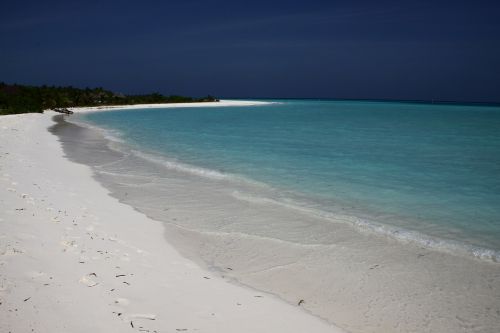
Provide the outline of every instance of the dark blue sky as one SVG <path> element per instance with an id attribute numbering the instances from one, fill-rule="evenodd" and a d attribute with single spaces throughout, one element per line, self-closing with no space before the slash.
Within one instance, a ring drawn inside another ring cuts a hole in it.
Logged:
<path id="1" fill-rule="evenodd" d="M 270 1 L 146 1 L 2 1 L 0 5 L 0 81 L 11 83 L 86 86 L 101 86 L 115 91 L 127 93 L 159 92 L 197 96 L 211 94 L 223 97 L 309 97 L 450 100 L 500 102 L 500 1 Z"/>

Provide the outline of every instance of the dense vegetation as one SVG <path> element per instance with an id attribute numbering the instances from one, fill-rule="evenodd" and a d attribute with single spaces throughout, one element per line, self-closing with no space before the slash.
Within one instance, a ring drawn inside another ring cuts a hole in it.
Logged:
<path id="1" fill-rule="evenodd" d="M 213 102 L 218 100 L 211 96 L 198 99 L 174 95 L 166 96 L 157 93 L 142 95 L 127 95 L 119 94 L 100 88 L 89 89 L 91 88 L 81 89 L 70 87 L 40 86 L 42 87 L 18 85 L 17 84 L 11 85 L 0 82 L 0 114 L 30 113 L 35 112 L 40 113 L 47 109 L 75 107 L 90 106 L 122 105 L 164 103 L 197 102 Z"/>

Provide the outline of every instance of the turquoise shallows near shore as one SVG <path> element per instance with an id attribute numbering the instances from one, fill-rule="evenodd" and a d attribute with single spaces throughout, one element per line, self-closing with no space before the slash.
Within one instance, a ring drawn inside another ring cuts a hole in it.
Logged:
<path id="1" fill-rule="evenodd" d="M 390 102 L 311 100 L 286 100 L 273 104 L 240 107 L 145 109 L 89 113 L 81 116 L 82 120 L 110 130 L 111 135 L 119 138 L 121 148 L 143 159 L 135 168 L 154 161 L 167 168 L 185 171 L 199 176 L 226 180 L 228 185 L 245 183 L 252 184 L 252 199 L 270 200 L 327 217 L 332 214 L 351 216 L 350 222 L 361 228 L 389 234 L 397 238 L 417 242 L 423 245 L 467 253 L 485 259 L 498 261 L 500 250 L 500 106 L 443 105 Z M 143 177 L 154 183 L 155 174 L 142 173 Z"/>

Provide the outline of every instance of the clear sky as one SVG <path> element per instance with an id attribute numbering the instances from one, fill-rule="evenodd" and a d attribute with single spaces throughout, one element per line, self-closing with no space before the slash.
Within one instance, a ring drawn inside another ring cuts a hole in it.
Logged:
<path id="1" fill-rule="evenodd" d="M 0 1 L 0 80 L 8 83 L 86 86 L 100 86 L 122 93 L 155 92 L 196 96 L 211 94 L 221 97 L 307 97 L 447 100 L 500 102 L 500 1 L 386 1 L 382 0 L 362 1 L 271 1 L 202 1 L 188 0 L 154 1 L 49 1 Z"/>

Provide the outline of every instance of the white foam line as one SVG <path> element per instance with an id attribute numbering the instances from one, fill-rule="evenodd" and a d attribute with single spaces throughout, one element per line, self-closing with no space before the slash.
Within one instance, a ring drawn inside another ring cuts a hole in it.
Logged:
<path id="1" fill-rule="evenodd" d="M 306 203 L 296 202 L 291 203 L 271 198 L 249 196 L 236 191 L 232 193 L 236 199 L 252 202 L 273 204 L 303 212 L 326 220 L 331 222 L 348 224 L 363 232 L 368 232 L 386 236 L 402 242 L 416 244 L 423 247 L 456 255 L 471 256 L 477 259 L 493 262 L 500 262 L 500 251 L 472 245 L 459 241 L 435 237 L 417 231 L 405 229 L 360 218 L 350 215 L 343 215 L 325 211 L 316 208 L 308 207 Z"/>

